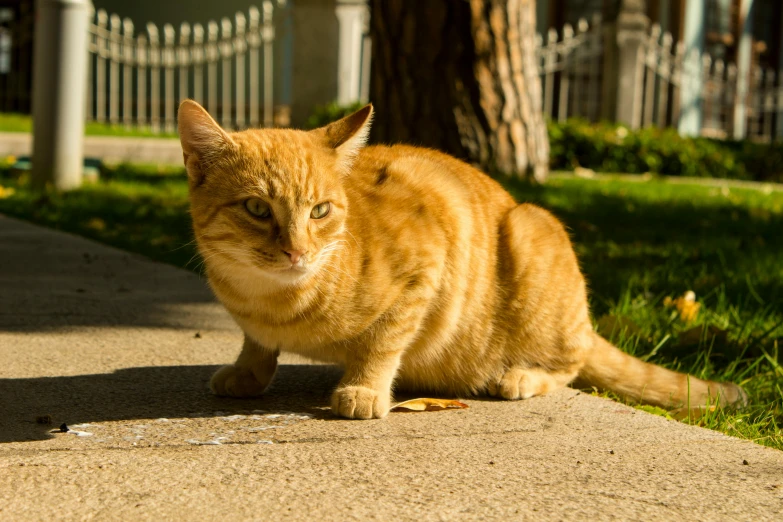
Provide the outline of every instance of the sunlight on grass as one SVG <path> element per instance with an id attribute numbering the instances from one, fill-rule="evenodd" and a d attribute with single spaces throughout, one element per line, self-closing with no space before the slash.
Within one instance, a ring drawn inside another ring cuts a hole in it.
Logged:
<path id="1" fill-rule="evenodd" d="M 86 122 L 85 127 L 85 135 L 106 136 L 143 137 L 170 138 L 176 138 L 178 134 L 169 132 L 154 133 L 150 128 L 128 128 L 122 125 L 117 125 L 103 124 L 95 122 Z M 32 119 L 30 115 L 17 114 L 11 113 L 0 113 L 0 132 L 32 133 Z"/>
<path id="2" fill-rule="evenodd" d="M 750 397 L 750 405 L 740 413 L 718 409 L 685 421 L 783 450 L 783 370 L 780 351 L 783 332 L 783 193 L 669 184 L 662 181 L 638 182 L 555 179 L 545 186 L 532 186 L 513 180 L 502 181 L 518 200 L 538 203 L 554 212 L 568 226 L 590 287 L 592 308 L 598 328 L 622 349 L 651 362 L 707 379 L 732 381 L 743 385 Z M 24 179 L 10 179 L 0 171 L 0 212 L 82 235 L 168 263 L 195 269 L 197 264 L 188 214 L 187 183 L 183 169 L 120 165 L 102 173 L 102 182 L 63 194 L 31 192 Z M 664 304 L 666 297 L 676 298 L 689 290 L 695 292 L 699 310 L 693 321 L 685 321 L 678 311 Z M 659 408 L 641 407 L 652 414 L 670 415 Z"/>

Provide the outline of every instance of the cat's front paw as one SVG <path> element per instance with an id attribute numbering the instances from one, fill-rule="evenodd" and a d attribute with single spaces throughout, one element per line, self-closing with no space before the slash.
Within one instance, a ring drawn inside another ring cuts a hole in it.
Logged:
<path id="1" fill-rule="evenodd" d="M 334 414 L 343 417 L 351 419 L 362 419 L 381 418 L 385 417 L 388 413 L 390 405 L 390 398 L 388 393 L 382 394 L 370 388 L 359 386 L 344 386 L 337 389 L 332 396 L 332 400 L 331 409 Z"/>
<path id="2" fill-rule="evenodd" d="M 220 368 L 212 377 L 210 381 L 210 389 L 215 395 L 241 398 L 261 396 L 270 382 L 261 383 L 250 369 L 238 367 L 235 365 L 228 365 Z"/>

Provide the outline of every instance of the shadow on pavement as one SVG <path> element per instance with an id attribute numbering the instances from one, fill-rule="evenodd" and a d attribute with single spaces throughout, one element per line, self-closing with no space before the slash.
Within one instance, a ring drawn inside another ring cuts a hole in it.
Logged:
<path id="1" fill-rule="evenodd" d="M 236 328 L 226 312 L 216 302 L 206 283 L 198 275 L 81 238 L 0 216 L 0 331 L 20 332 L 55 331 L 76 327 L 95 326 L 118 326 L 196 328 L 207 324 L 212 328 Z"/>
<path id="2" fill-rule="evenodd" d="M 71 424 L 122 420 L 193 417 L 200 418 L 221 416 L 257 410 L 309 413 L 318 418 L 328 418 L 332 416 L 325 408 L 329 403 L 330 396 L 342 373 L 338 367 L 319 365 L 281 365 L 271 387 L 263 397 L 251 399 L 233 399 L 213 396 L 208 389 L 208 380 L 218 366 L 170 366 L 127 368 L 112 373 L 58 377 L 0 379 L 0 443 L 44 440 L 52 437 L 49 432 L 62 423 Z M 36 424 L 36 418 L 45 415 L 52 417 L 52 425 Z"/>

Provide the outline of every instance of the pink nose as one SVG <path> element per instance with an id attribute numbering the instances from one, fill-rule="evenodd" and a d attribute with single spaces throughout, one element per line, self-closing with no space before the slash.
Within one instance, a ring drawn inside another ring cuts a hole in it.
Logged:
<path id="1" fill-rule="evenodd" d="M 305 251 L 299 250 L 291 250 L 289 251 L 284 251 L 286 255 L 288 255 L 289 258 L 292 264 L 297 264 L 302 256 L 307 253 Z"/>

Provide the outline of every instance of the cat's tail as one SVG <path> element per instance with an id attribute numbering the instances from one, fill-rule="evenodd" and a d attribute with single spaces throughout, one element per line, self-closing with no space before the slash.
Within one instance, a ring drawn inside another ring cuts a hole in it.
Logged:
<path id="1" fill-rule="evenodd" d="M 628 400 L 646 403 L 667 408 L 682 408 L 697 409 L 716 404 L 723 406 L 732 406 L 741 407 L 747 405 L 747 393 L 739 386 L 732 383 L 722 383 L 707 381 L 645 362 L 622 351 L 596 333 L 594 333 L 594 344 L 587 361 L 579 375 L 579 383 L 614 392 Z"/>

